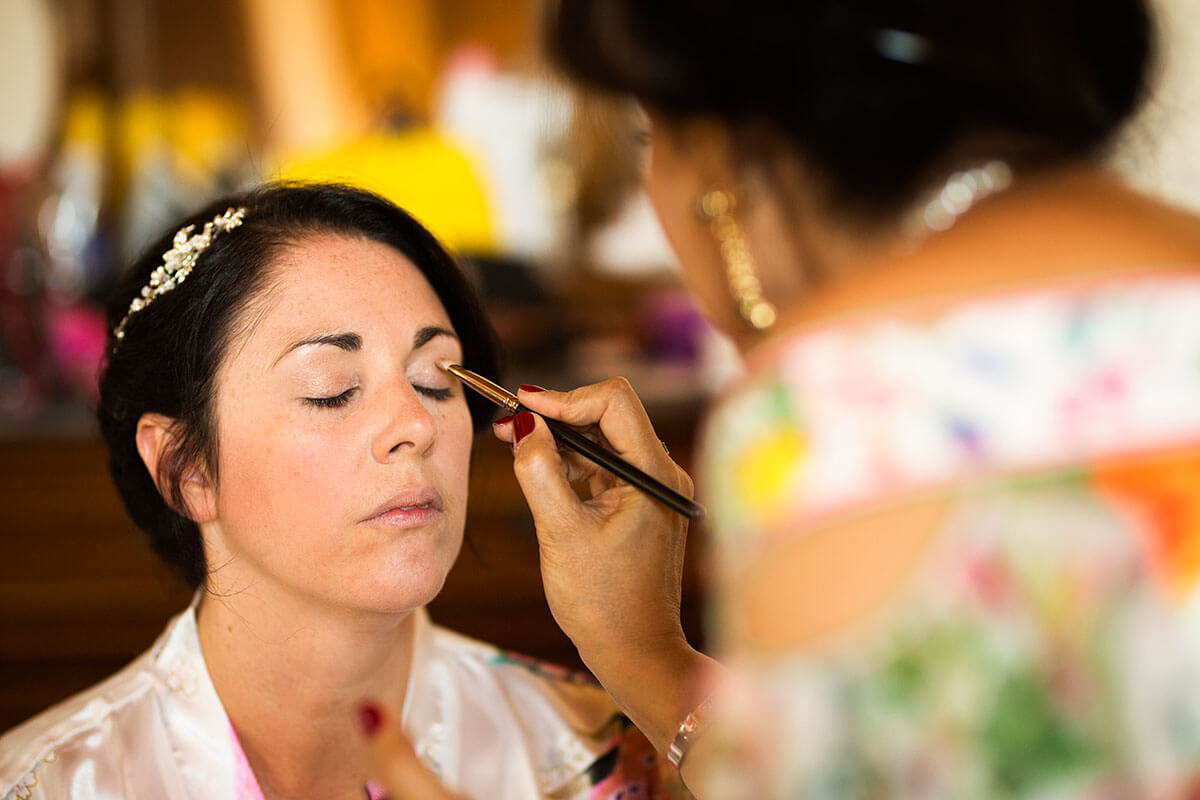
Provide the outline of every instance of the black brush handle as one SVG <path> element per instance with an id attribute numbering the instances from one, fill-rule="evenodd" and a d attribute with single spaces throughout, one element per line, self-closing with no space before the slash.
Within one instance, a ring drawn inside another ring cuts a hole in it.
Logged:
<path id="1" fill-rule="evenodd" d="M 705 508 L 663 484 L 656 479 L 580 433 L 565 423 L 542 416 L 553 436 L 567 446 L 683 516 L 696 521 L 703 520 L 706 515 Z M 529 411 L 522 405 L 519 410 Z"/>

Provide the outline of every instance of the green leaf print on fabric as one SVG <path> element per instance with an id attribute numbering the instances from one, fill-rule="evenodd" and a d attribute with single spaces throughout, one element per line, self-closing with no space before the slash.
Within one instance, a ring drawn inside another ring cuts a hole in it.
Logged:
<path id="1" fill-rule="evenodd" d="M 981 742 L 999 789 L 1021 796 L 1041 787 L 1085 774 L 1103 764 L 1104 747 L 1058 714 L 1044 679 L 1029 670 L 1010 676 L 999 689 L 992 712 L 982 726 Z"/>

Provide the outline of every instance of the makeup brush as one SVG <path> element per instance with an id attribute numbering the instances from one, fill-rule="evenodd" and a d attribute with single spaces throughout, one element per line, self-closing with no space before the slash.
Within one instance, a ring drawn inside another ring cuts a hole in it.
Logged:
<path id="1" fill-rule="evenodd" d="M 555 439 L 682 515 L 693 520 L 701 520 L 707 515 L 703 507 L 668 487 L 649 475 L 580 433 L 565 423 L 539 414 L 543 418 Z M 456 377 L 467 386 L 513 414 L 530 410 L 521 404 L 516 396 L 503 387 L 457 364 L 442 362 L 438 366 Z"/>

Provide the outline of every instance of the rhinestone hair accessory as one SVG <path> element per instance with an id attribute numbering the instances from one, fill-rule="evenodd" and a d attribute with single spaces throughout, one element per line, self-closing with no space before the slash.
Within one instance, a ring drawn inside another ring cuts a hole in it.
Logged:
<path id="1" fill-rule="evenodd" d="M 114 329 L 113 334 L 118 341 L 123 339 L 125 326 L 133 315 L 146 307 L 158 297 L 174 289 L 187 278 L 201 253 L 209 246 L 217 233 L 230 231 L 242 224 L 246 208 L 230 208 L 205 224 L 201 232 L 192 236 L 195 225 L 189 225 L 179 230 L 174 237 L 172 249 L 163 254 L 163 263 L 152 272 L 148 283 L 130 304 L 128 311 Z"/>

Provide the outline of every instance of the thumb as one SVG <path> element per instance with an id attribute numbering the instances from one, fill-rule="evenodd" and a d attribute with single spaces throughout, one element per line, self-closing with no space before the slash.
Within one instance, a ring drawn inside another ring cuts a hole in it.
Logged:
<path id="1" fill-rule="evenodd" d="M 386 797 L 392 800 L 464 800 L 460 796 L 449 791 L 418 757 L 410 740 L 398 722 L 380 704 L 366 700 L 359 708 L 360 727 L 369 743 L 369 759 L 372 776 L 386 787 Z"/>

